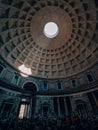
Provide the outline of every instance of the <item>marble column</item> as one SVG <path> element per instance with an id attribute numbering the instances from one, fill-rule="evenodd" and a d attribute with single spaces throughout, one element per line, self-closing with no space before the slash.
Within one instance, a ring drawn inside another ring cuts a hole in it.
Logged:
<path id="1" fill-rule="evenodd" d="M 57 98 L 57 102 L 58 112 L 58 116 L 60 116 L 60 107 L 59 98 Z"/>
<path id="2" fill-rule="evenodd" d="M 57 97 L 54 97 L 53 100 L 54 112 L 57 117 L 58 115 L 58 106 Z"/>
<path id="3" fill-rule="evenodd" d="M 30 103 L 30 117 L 32 117 L 32 98 L 31 96 Z"/>
<path id="4" fill-rule="evenodd" d="M 60 115 L 63 116 L 65 115 L 65 108 L 64 97 L 59 97 L 59 103 L 60 111 Z"/>
<path id="5" fill-rule="evenodd" d="M 89 101 L 91 104 L 94 114 L 98 114 L 98 108 L 96 104 L 96 102 L 92 93 L 88 93 L 87 96 L 88 94 Z"/>
<path id="6" fill-rule="evenodd" d="M 98 105 L 98 90 L 96 90 L 93 92 L 96 98 L 97 103 Z"/>
<path id="7" fill-rule="evenodd" d="M 68 115 L 68 110 L 66 101 L 66 97 L 64 97 L 64 101 L 65 109 L 65 115 Z"/>
<path id="8" fill-rule="evenodd" d="M 72 111 L 71 100 L 70 102 L 70 97 L 68 97 L 70 96 L 66 97 L 66 101 L 68 113 L 68 115 L 71 115 Z"/>

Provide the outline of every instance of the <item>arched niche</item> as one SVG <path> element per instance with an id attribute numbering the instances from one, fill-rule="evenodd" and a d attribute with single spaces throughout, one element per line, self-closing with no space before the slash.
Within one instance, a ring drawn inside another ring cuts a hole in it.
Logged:
<path id="1" fill-rule="evenodd" d="M 23 85 L 23 89 L 27 91 L 28 92 L 32 93 L 36 93 L 37 91 L 37 86 L 32 82 L 28 82 Z"/>
<path id="2" fill-rule="evenodd" d="M 88 116 L 89 112 L 89 108 L 87 103 L 86 102 L 86 101 L 78 99 L 78 100 L 75 101 L 76 109 L 77 114 L 81 116 Z"/>
<path id="3" fill-rule="evenodd" d="M 2 118 L 3 119 L 9 118 L 11 115 L 12 112 L 14 116 L 14 114 L 15 106 L 14 108 L 15 104 L 14 106 L 15 102 L 14 99 L 10 98 L 8 99 L 6 99 L 2 102 L 0 110 L 0 115 Z"/>
<path id="4" fill-rule="evenodd" d="M 23 89 L 28 93 L 29 91 L 30 95 L 31 96 L 27 97 L 24 95 L 23 95 L 21 104 L 20 105 L 20 112 L 18 113 L 21 113 L 21 108 L 24 107 L 24 111 L 22 117 L 29 117 L 27 116 L 32 117 L 33 117 L 35 113 L 36 107 L 36 97 L 37 87 L 35 83 L 31 82 L 27 82 L 23 85 Z"/>

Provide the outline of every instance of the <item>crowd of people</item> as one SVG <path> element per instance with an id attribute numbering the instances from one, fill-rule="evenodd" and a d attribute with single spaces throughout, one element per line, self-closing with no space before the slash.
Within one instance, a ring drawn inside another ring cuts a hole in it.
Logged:
<path id="1" fill-rule="evenodd" d="M 0 130 L 98 130 L 98 116 L 95 116 L 95 115 L 91 117 L 75 116 L 69 117 L 71 116 L 61 117 L 46 116 L 44 117 L 36 115 L 34 118 L 25 118 L 25 117 L 22 119 L 17 118 L 19 117 L 15 117 L 12 119 L 13 118 L 9 119 L 2 119 L 1 117 L 0 122 Z"/>

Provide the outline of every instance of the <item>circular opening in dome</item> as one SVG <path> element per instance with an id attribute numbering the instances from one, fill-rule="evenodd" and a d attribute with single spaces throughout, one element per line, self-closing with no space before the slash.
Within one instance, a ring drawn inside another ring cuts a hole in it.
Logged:
<path id="1" fill-rule="evenodd" d="M 53 38 L 57 36 L 59 31 L 59 29 L 56 23 L 52 22 L 47 22 L 49 23 L 45 24 L 44 29 L 44 35 L 49 38 Z"/>

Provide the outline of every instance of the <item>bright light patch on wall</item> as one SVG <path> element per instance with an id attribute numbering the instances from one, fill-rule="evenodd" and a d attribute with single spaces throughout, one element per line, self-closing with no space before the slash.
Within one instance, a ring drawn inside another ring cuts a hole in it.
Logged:
<path id="1" fill-rule="evenodd" d="M 52 22 L 47 22 L 49 23 L 45 24 L 44 29 L 44 35 L 49 38 L 53 38 L 57 36 L 59 31 L 59 29 L 56 23 Z"/>
<path id="2" fill-rule="evenodd" d="M 20 74 L 25 77 L 27 77 L 32 74 L 31 70 L 32 69 L 27 67 L 23 64 L 17 68 L 20 70 Z"/>
<path id="3" fill-rule="evenodd" d="M 22 119 L 24 115 L 25 107 L 25 105 L 21 105 L 20 111 L 19 114 L 19 118 Z"/>

